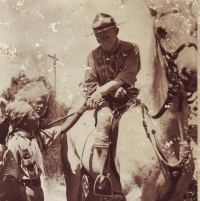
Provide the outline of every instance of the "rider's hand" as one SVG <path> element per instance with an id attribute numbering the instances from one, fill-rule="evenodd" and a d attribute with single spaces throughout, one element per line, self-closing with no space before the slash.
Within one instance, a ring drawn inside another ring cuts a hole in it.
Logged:
<path id="1" fill-rule="evenodd" d="M 114 97 L 118 99 L 123 98 L 124 98 L 124 97 L 127 93 L 125 89 L 122 87 L 120 87 L 120 89 L 119 87 L 115 93 Z"/>
<path id="2" fill-rule="evenodd" d="M 91 97 L 88 98 L 86 104 L 88 108 L 93 109 L 97 107 L 98 103 L 102 100 L 102 96 L 101 92 L 97 89 L 91 96 Z"/>

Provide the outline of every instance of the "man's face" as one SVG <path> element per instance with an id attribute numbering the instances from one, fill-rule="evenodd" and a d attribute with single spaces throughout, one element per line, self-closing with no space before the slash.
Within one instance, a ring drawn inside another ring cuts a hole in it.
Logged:
<path id="1" fill-rule="evenodd" d="M 103 49 L 108 51 L 113 49 L 116 44 L 117 40 L 118 29 L 116 28 L 113 28 L 109 29 L 105 31 L 95 34 L 96 38 L 98 42 L 101 46 Z"/>
<path id="2" fill-rule="evenodd" d="M 39 117 L 39 118 L 43 116 L 45 113 L 47 109 L 48 105 L 48 104 L 47 100 L 43 97 L 39 97 L 30 102 L 29 103 L 32 107 L 36 113 Z"/>
<path id="3" fill-rule="evenodd" d="M 24 120 L 25 124 L 26 122 L 26 127 L 30 129 L 30 131 L 36 131 L 34 130 L 38 129 L 39 125 L 39 122 L 38 117 L 35 111 L 33 110 L 30 112 L 29 113 Z"/>

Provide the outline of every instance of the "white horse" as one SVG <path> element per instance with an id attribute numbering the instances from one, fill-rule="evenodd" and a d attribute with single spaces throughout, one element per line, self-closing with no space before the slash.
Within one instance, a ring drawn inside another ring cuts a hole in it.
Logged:
<path id="1" fill-rule="evenodd" d="M 193 92 L 197 90 L 197 63 L 196 59 L 197 55 L 196 17 L 193 9 L 195 8 L 194 1 L 183 2 L 180 4 L 169 2 L 159 6 L 153 5 L 153 1 L 145 2 L 150 9 L 155 18 L 154 25 L 154 37 L 152 43 L 152 55 L 147 74 L 149 78 L 147 98 L 137 101 L 138 104 L 129 108 L 122 116 L 119 124 L 118 137 L 116 148 L 111 154 L 120 180 L 116 177 L 115 168 L 110 168 L 110 175 L 113 186 L 113 191 L 117 194 L 122 193 L 122 196 L 112 196 L 121 200 L 132 201 L 182 201 L 185 193 L 190 183 L 194 170 L 194 164 L 193 155 L 187 135 L 188 125 L 187 96 L 187 92 Z M 93 145 L 95 133 L 94 122 L 91 111 L 87 111 L 77 123 L 62 140 L 62 144 L 61 151 L 67 189 L 67 201 L 96 200 L 105 198 L 95 197 L 92 192 L 94 181 L 99 173 L 98 162 L 95 155 L 98 154 L 93 150 Z M 87 175 L 89 186 L 83 190 L 87 197 L 83 196 L 82 181 L 82 177 L 83 173 Z"/>

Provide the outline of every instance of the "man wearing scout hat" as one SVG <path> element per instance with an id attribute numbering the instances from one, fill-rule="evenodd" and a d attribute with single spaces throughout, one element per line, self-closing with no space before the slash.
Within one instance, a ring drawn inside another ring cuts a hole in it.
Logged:
<path id="1" fill-rule="evenodd" d="M 97 41 L 100 45 L 88 55 L 87 68 L 84 81 L 82 85 L 85 97 L 83 98 L 80 94 L 74 101 L 69 112 L 75 114 L 68 118 L 68 128 L 70 129 L 76 122 L 86 109 L 96 109 L 96 122 L 97 122 L 94 146 L 95 149 L 94 154 L 98 158 L 99 170 L 102 176 L 100 180 L 100 185 L 95 186 L 95 192 L 98 194 L 110 195 L 110 186 L 108 177 L 106 177 L 105 162 L 107 158 L 109 146 L 109 134 L 111 131 L 111 127 L 113 115 L 112 111 L 116 108 L 126 104 L 129 100 L 127 91 L 133 88 L 136 80 L 136 76 L 140 69 L 140 54 L 137 45 L 127 42 L 119 40 L 117 36 L 119 31 L 118 26 L 112 16 L 102 13 L 98 13 L 93 22 L 92 27 Z M 81 97 L 85 100 L 80 101 Z"/>
<path id="2" fill-rule="evenodd" d="M 99 111 L 97 117 L 97 132 L 94 146 L 98 153 L 101 149 L 99 156 L 99 163 L 102 169 L 102 175 L 104 175 L 104 169 L 109 147 L 109 134 L 111 131 L 112 117 L 113 117 L 112 113 L 113 109 L 121 106 L 128 102 L 127 90 L 134 86 L 136 80 L 136 76 L 140 69 L 140 54 L 137 45 L 127 42 L 119 40 L 117 36 L 119 31 L 119 29 L 113 17 L 107 14 L 100 13 L 95 16 L 92 26 L 96 39 L 100 46 L 91 52 L 88 57 L 88 65 L 90 68 L 86 69 L 84 86 L 87 99 L 87 106 L 91 108 L 98 108 Z M 96 187 L 96 192 L 100 194 L 105 194 L 107 190 L 105 186 L 109 186 L 103 178 L 102 183 Z"/>

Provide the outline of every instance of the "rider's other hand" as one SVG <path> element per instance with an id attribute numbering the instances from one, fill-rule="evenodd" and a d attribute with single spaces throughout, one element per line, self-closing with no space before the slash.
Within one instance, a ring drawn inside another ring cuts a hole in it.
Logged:
<path id="1" fill-rule="evenodd" d="M 87 109 L 90 109 L 88 110 L 93 109 L 95 108 L 95 105 L 91 98 L 88 98 L 86 103 Z"/>
<path id="2" fill-rule="evenodd" d="M 114 98 L 121 99 L 119 98 L 124 98 L 124 97 L 127 93 L 125 89 L 122 87 L 121 87 L 116 90 L 118 91 L 116 91 L 114 96 L 116 97 Z"/>
<path id="3" fill-rule="evenodd" d="M 90 96 L 92 97 L 89 97 L 86 104 L 88 108 L 89 107 L 91 109 L 93 109 L 97 107 L 98 103 L 102 100 L 102 96 L 99 90 L 97 90 Z"/>

